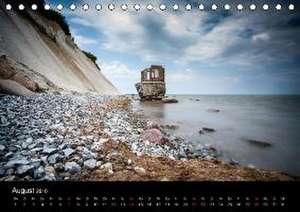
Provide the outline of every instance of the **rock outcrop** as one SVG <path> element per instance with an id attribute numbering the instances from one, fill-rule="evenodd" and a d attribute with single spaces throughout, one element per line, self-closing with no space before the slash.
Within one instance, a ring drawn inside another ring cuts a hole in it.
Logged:
<path id="1" fill-rule="evenodd" d="M 9 62 L 9 67 L 13 70 L 23 69 L 30 70 L 27 74 L 34 73 L 35 77 L 31 77 L 29 81 L 23 79 L 24 72 L 13 76 L 18 80 L 12 79 L 32 91 L 36 89 L 48 89 L 47 81 L 62 89 L 80 92 L 96 92 L 100 94 L 114 94 L 118 93 L 117 89 L 107 80 L 93 61 L 84 54 L 80 48 L 75 44 L 71 35 L 64 30 L 62 25 L 46 16 L 42 12 L 27 10 L 21 12 L 13 10 L 7 11 L 5 8 L 6 1 L 0 1 L 0 55 L 4 55 L 9 58 L 14 62 Z M 3 76 L 3 66 L 7 66 L 5 59 L 1 58 L 0 64 L 2 69 L 1 71 Z M 41 83 L 40 79 L 46 78 L 45 83 Z M 32 84 L 32 79 L 37 82 Z M 15 62 L 16 67 L 12 66 Z"/>
<path id="2" fill-rule="evenodd" d="M 35 92 L 45 92 L 58 90 L 58 87 L 44 76 L 41 74 L 31 69 L 27 66 L 25 64 L 19 63 L 11 58 L 1 54 L 0 59 L 0 80 L 0 93 L 4 94 L 25 95 L 31 95 Z"/>
<path id="3" fill-rule="evenodd" d="M 141 73 L 141 81 L 140 83 L 136 83 L 135 86 L 141 99 L 144 100 L 161 100 L 164 96 L 166 92 L 165 79 L 164 74 L 165 76 L 165 71 L 163 67 L 158 65 L 153 65 L 149 68 L 144 69 Z"/>
<path id="4" fill-rule="evenodd" d="M 0 80 L 0 94 L 16 95 L 19 96 L 29 96 L 35 94 L 32 92 L 22 85 L 14 81 L 10 80 Z"/>
<path id="5" fill-rule="evenodd" d="M 144 100 L 151 100 L 155 99 L 158 100 L 162 99 L 164 95 L 166 90 L 165 85 L 164 83 L 150 82 L 143 82 L 139 83 L 136 83 L 135 86 L 141 99 Z"/>

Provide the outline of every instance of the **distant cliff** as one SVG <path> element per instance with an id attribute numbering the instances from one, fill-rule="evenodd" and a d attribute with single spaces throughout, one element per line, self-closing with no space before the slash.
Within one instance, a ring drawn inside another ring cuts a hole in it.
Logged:
<path id="1" fill-rule="evenodd" d="M 30 75 L 35 72 L 40 75 L 39 79 L 45 79 L 44 83 L 60 88 L 80 92 L 96 92 L 100 94 L 114 94 L 118 93 L 117 89 L 110 82 L 101 72 L 100 68 L 74 43 L 74 40 L 68 31 L 68 27 L 51 17 L 49 17 L 41 12 L 28 10 L 21 12 L 12 10 L 8 12 L 5 8 L 5 1 L 1 0 L 0 3 L 0 56 L 2 56 L 1 62 L 10 61 L 9 66 L 15 63 L 20 64 L 30 70 Z M 0 79 L 8 80 L 2 73 L 6 70 L 0 70 Z M 0 68 L 7 67 L 7 64 L 2 64 Z M 19 72 L 16 68 L 14 71 Z M 7 60 L 2 58 L 9 58 Z"/>

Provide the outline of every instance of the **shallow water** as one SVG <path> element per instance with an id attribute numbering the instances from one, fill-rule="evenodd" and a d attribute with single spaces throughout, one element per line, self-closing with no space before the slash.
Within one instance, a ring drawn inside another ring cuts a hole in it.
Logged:
<path id="1" fill-rule="evenodd" d="M 227 160 L 233 159 L 244 165 L 252 165 L 264 169 L 281 171 L 300 176 L 300 96 L 258 96 L 236 95 L 199 95 L 195 96 L 181 95 L 175 95 L 180 103 L 172 104 L 166 104 L 147 102 L 139 103 L 138 107 L 142 109 L 147 117 L 158 121 L 164 124 L 175 124 L 179 126 L 179 129 L 172 131 L 177 135 L 183 137 L 194 146 L 195 150 L 200 143 L 200 145 L 207 144 L 215 146 L 222 153 L 221 157 Z M 247 142 L 247 138 L 271 143 L 271 147 L 264 147 Z M 203 127 L 215 128 L 216 132 L 199 134 L 199 130 Z M 219 109 L 221 112 L 212 112 L 208 109 Z"/>

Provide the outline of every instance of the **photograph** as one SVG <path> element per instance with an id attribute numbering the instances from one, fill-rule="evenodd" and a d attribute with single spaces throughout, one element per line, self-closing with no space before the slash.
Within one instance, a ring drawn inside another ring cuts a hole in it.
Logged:
<path id="1" fill-rule="evenodd" d="M 153 0 L 149 1 L 127 0 L 102 1 L 30 0 L 1 0 L 0 5 L 0 181 L 73 181 L 77 182 L 100 181 L 218 181 L 222 182 L 235 181 L 299 181 L 300 171 L 300 36 L 300 14 L 297 10 L 299 2 L 279 0 L 275 1 L 200 0 L 181 1 Z"/>

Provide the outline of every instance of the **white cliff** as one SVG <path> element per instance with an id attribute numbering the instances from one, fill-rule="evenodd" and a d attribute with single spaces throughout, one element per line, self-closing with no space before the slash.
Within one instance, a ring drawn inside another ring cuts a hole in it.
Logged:
<path id="1" fill-rule="evenodd" d="M 30 69 L 42 75 L 50 81 L 57 87 L 78 92 L 96 92 L 100 94 L 118 94 L 117 90 L 105 76 L 101 72 L 97 67 L 77 46 L 74 42 L 72 37 L 65 34 L 60 25 L 55 22 L 44 17 L 37 12 L 27 11 L 27 17 L 19 14 L 15 11 L 5 11 L 4 1 L 0 1 L 0 56 L 3 55 L 17 62 L 25 65 Z"/>

